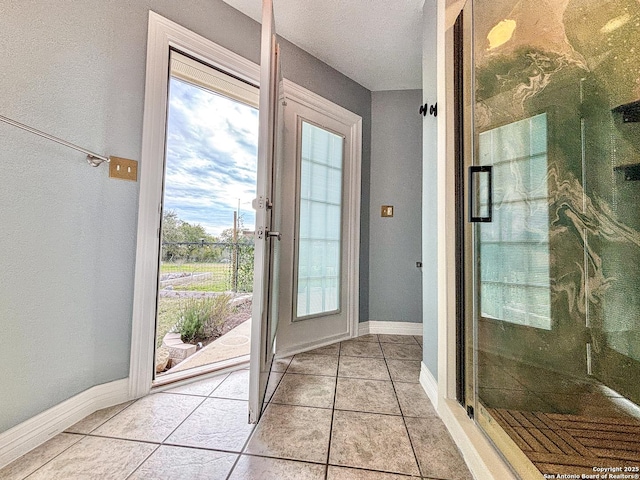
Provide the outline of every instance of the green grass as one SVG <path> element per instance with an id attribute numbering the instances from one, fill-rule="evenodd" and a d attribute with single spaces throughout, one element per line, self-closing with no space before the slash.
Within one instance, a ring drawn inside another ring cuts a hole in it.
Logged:
<path id="1" fill-rule="evenodd" d="M 181 309 L 181 304 L 184 299 L 176 298 L 170 298 L 160 297 L 158 305 L 158 311 L 156 333 L 156 346 L 159 347 L 162 345 L 162 341 L 164 337 L 178 321 Z"/>
<path id="2" fill-rule="evenodd" d="M 231 274 L 232 264 L 228 263 L 161 263 L 160 274 L 171 273 L 213 273 L 213 278 L 204 279 L 187 284 L 173 286 L 173 290 L 190 291 L 213 292 L 222 292 L 231 290 Z"/>
<path id="3" fill-rule="evenodd" d="M 177 291 L 191 291 L 214 292 L 222 292 L 227 291 L 231 289 L 231 285 L 229 281 L 225 280 L 215 279 L 209 279 L 202 282 L 194 283 L 183 285 L 176 285 L 172 288 Z"/>
<path id="4" fill-rule="evenodd" d="M 195 272 L 222 271 L 226 273 L 231 270 L 231 263 L 168 263 L 162 262 L 160 268 L 161 273 Z"/>

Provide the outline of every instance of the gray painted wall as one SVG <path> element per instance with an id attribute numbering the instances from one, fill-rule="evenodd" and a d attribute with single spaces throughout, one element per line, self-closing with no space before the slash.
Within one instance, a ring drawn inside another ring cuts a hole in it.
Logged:
<path id="1" fill-rule="evenodd" d="M 437 257 L 438 247 L 437 234 L 437 118 L 427 115 L 423 122 L 423 198 L 423 224 L 422 229 L 423 267 L 423 361 L 436 380 L 438 377 L 438 293 L 437 278 L 438 266 Z M 436 49 L 437 43 L 436 0 L 426 0 L 423 11 L 423 103 L 429 103 L 430 106 L 437 101 L 437 72 L 436 63 L 437 53 Z M 441 110 L 445 107 L 440 105 Z"/>
<path id="2" fill-rule="evenodd" d="M 107 167 L 89 168 L 81 154 L 0 123 L 0 286 L 0 323 L 2 327 L 0 355 L 0 433 L 91 386 L 128 377 L 138 197 L 138 184 L 108 179 Z M 259 25 L 219 0 L 139 0 L 135 1 L 61 0 L 56 2 L 0 0 L 0 113 L 101 153 L 140 159 L 148 14 L 150 9 L 256 62 L 259 58 Z M 370 159 L 370 92 L 289 43 L 283 41 L 283 66 L 285 76 L 364 117 L 362 232 L 363 316 L 367 312 L 368 218 L 368 183 Z"/>
<path id="3" fill-rule="evenodd" d="M 416 267 L 416 262 L 421 261 L 422 209 L 422 118 L 417 111 L 423 97 L 421 90 L 372 92 L 372 103 L 369 258 L 369 320 L 376 321 L 422 322 L 422 283 L 421 270 Z M 393 218 L 381 218 L 381 205 L 394 205 L 394 214 Z"/>

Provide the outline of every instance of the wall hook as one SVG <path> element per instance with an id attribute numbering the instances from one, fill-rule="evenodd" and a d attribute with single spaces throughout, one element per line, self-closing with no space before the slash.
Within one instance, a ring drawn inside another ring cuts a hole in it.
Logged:
<path id="1" fill-rule="evenodd" d="M 427 114 L 432 115 L 437 118 L 437 103 L 430 106 L 429 106 L 428 102 L 423 105 L 419 107 L 419 113 L 426 117 Z"/>

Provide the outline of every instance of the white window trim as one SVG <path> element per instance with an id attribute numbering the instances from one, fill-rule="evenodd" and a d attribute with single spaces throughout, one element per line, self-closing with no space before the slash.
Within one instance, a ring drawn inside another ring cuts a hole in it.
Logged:
<path id="1" fill-rule="evenodd" d="M 258 65 L 163 17 L 150 10 L 149 18 L 141 165 L 132 327 L 129 384 L 130 398 L 137 398 L 149 393 L 152 383 L 154 359 L 156 300 L 158 273 L 159 236 L 158 227 L 160 222 L 167 109 L 167 89 L 169 65 L 169 52 L 172 47 L 255 85 L 259 85 L 260 69 Z M 362 118 L 347 110 L 285 79 L 284 83 L 285 95 L 298 102 L 319 110 L 349 125 L 352 144 L 353 163 L 350 167 L 353 175 L 352 196 L 348 213 L 352 230 L 349 251 L 352 261 L 347 265 L 350 282 L 348 296 L 348 305 L 353 335 L 357 335 L 359 287 L 360 191 L 362 138 Z"/>

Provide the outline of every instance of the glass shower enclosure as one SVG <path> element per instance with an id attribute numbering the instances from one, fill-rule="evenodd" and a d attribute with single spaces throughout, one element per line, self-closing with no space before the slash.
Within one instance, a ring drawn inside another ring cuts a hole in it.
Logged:
<path id="1" fill-rule="evenodd" d="M 473 234 L 473 364 L 472 399 L 477 421 L 522 478 L 559 478 L 563 475 L 604 475 L 609 467 L 632 478 L 640 472 L 640 220 L 640 3 L 636 0 L 566 0 L 529 2 L 512 0 L 474 0 L 473 5 L 473 95 L 473 163 L 468 180 Z"/>

